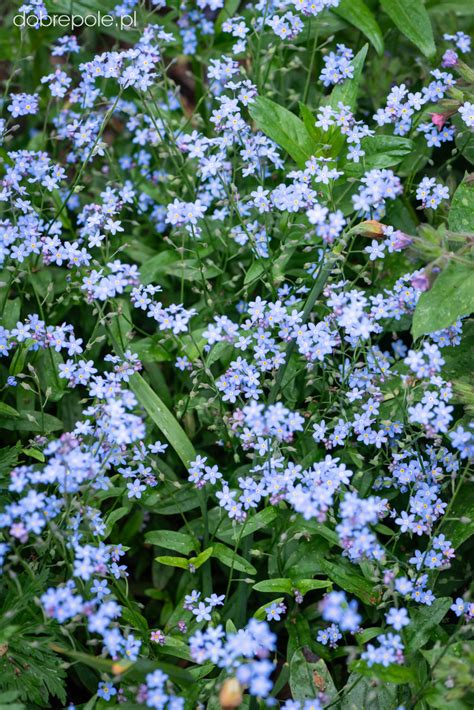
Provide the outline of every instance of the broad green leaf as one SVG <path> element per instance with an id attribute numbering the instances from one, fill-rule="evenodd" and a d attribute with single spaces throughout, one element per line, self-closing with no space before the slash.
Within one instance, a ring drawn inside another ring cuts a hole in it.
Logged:
<path id="1" fill-rule="evenodd" d="M 130 379 L 130 385 L 139 402 L 145 409 L 160 431 L 162 432 L 187 468 L 196 456 L 192 443 L 171 412 L 143 378 L 140 374 L 136 373 Z"/>
<path id="2" fill-rule="evenodd" d="M 413 669 L 404 665 L 393 664 L 387 667 L 378 664 L 368 667 L 365 661 L 358 660 L 351 667 L 352 670 L 365 676 L 376 678 L 388 683 L 401 684 L 409 683 L 415 681 L 415 675 Z"/>
<path id="3" fill-rule="evenodd" d="M 260 592 L 272 592 L 279 593 L 283 592 L 291 595 L 295 589 L 304 595 L 312 590 L 321 589 L 325 589 L 331 586 L 331 582 L 327 580 L 300 579 L 292 580 L 288 578 L 275 578 L 262 581 L 253 586 L 253 589 Z"/>
<path id="4" fill-rule="evenodd" d="M 189 661 L 191 661 L 191 656 L 190 652 L 189 647 L 185 642 L 180 639 L 174 638 L 168 635 L 166 637 L 166 643 L 164 647 L 160 647 L 160 653 Z"/>
<path id="5" fill-rule="evenodd" d="M 191 563 L 191 560 L 182 557 L 170 556 L 159 556 L 154 559 L 161 564 L 173 567 L 177 567 L 186 570 L 188 570 Z"/>
<path id="6" fill-rule="evenodd" d="M 425 56 L 430 57 L 434 55 L 436 51 L 430 17 L 421 0 L 380 0 L 381 5 L 396 26 Z"/>
<path id="7" fill-rule="evenodd" d="M 230 355 L 232 351 L 233 347 L 231 343 L 223 341 L 221 341 L 214 344 L 211 349 L 206 359 L 206 366 L 209 367 L 220 359 Z"/>
<path id="8" fill-rule="evenodd" d="M 398 689 L 397 685 L 384 682 L 377 684 L 372 679 L 353 672 L 349 677 L 346 684 L 346 692 L 343 696 L 339 710 L 394 710 L 399 705 L 398 700 Z"/>
<path id="9" fill-rule="evenodd" d="M 365 644 L 372 639 L 385 631 L 382 627 L 370 627 L 372 628 L 363 629 L 360 633 L 356 633 L 356 639 L 359 644 Z"/>
<path id="10" fill-rule="evenodd" d="M 312 138 L 308 133 L 303 122 L 294 114 L 278 104 L 264 97 L 257 97 L 249 107 L 249 111 L 258 128 L 285 150 L 293 158 L 300 168 L 304 167 L 305 163 L 314 153 L 314 146 Z"/>
<path id="11" fill-rule="evenodd" d="M 444 597 L 435 600 L 431 606 L 423 606 L 410 612 L 410 624 L 405 631 L 407 641 L 406 646 L 407 652 L 412 652 L 418 650 L 428 641 L 433 630 L 443 619 L 452 604 L 452 599 Z"/>
<path id="12" fill-rule="evenodd" d="M 146 634 L 148 631 L 148 624 L 145 618 L 139 612 L 134 609 L 127 607 L 123 607 L 122 612 L 122 617 L 126 622 L 126 623 L 135 628 Z"/>
<path id="13" fill-rule="evenodd" d="M 455 138 L 456 147 L 471 164 L 474 164 L 474 134 L 471 128 L 466 125 L 460 115 L 457 114 L 452 117 L 451 122 L 456 129 Z"/>
<path id="14" fill-rule="evenodd" d="M 342 0 L 338 5 L 331 10 L 340 17 L 350 23 L 362 32 L 371 43 L 379 55 L 383 55 L 384 49 L 384 44 L 382 32 L 378 23 L 373 13 L 362 0 Z"/>
<path id="15" fill-rule="evenodd" d="M 420 295 L 413 318 L 412 331 L 413 338 L 416 339 L 424 334 L 435 332 L 453 325 L 459 317 L 469 315 L 474 309 L 474 260 L 471 265 L 457 261 L 451 260 L 438 276 L 430 289 Z"/>
<path id="16" fill-rule="evenodd" d="M 273 520 L 278 517 L 279 512 L 277 508 L 272 506 L 262 510 L 246 519 L 244 523 L 240 523 L 230 520 L 227 516 L 221 522 L 222 513 L 222 509 L 218 508 L 213 510 L 210 514 L 211 531 L 221 540 L 229 545 L 243 539 L 257 531 L 270 525 Z"/>
<path id="17" fill-rule="evenodd" d="M 324 693 L 329 703 L 337 698 L 337 690 L 325 662 L 312 654 L 309 649 L 304 648 L 295 652 L 291 658 L 290 663 L 290 674 L 289 683 L 293 699 L 298 701 L 313 700 L 318 697 L 318 693 Z"/>
<path id="18" fill-rule="evenodd" d="M 294 587 L 293 583 L 290 579 L 286 578 L 273 578 L 275 579 L 270 579 L 259 582 L 253 586 L 253 590 L 260 592 L 278 593 L 282 593 L 292 594 Z"/>
<path id="19" fill-rule="evenodd" d="M 253 565 L 244 558 L 222 543 L 214 543 L 212 556 L 219 560 L 223 564 L 240 572 L 251 575 L 255 575 L 257 571 Z"/>
<path id="20" fill-rule="evenodd" d="M 170 265 L 180 260 L 179 259 L 179 255 L 176 251 L 166 250 L 147 259 L 140 268 L 140 279 L 143 284 L 148 284 L 156 281 L 166 274 Z"/>
<path id="21" fill-rule="evenodd" d="M 302 118 L 305 126 L 308 133 L 312 138 L 315 144 L 321 143 L 322 137 L 321 139 L 322 134 L 319 128 L 315 124 L 316 120 L 314 115 L 310 108 L 304 104 L 300 102 L 299 106 L 301 118 Z"/>
<path id="22" fill-rule="evenodd" d="M 304 648 L 310 648 L 314 640 L 314 633 L 310 627 L 308 620 L 303 614 L 296 614 L 298 615 L 287 618 L 285 625 L 289 636 L 286 656 L 288 665 L 295 652 L 302 650 Z"/>
<path id="23" fill-rule="evenodd" d="M 207 279 L 214 278 L 223 272 L 221 269 L 215 265 L 209 264 L 203 264 L 202 267 L 197 259 L 187 259 L 185 260 L 181 260 L 171 264 L 166 270 L 166 274 L 174 276 L 180 279 L 182 278 L 188 281 L 202 281 L 202 278 Z"/>
<path id="24" fill-rule="evenodd" d="M 341 547 L 339 537 L 336 532 L 327 526 L 314 520 L 305 520 L 301 519 L 291 526 L 291 531 L 300 532 L 306 534 L 310 533 L 313 535 L 320 536 L 327 540 L 332 545 L 336 545 Z"/>
<path id="25" fill-rule="evenodd" d="M 18 442 L 16 446 L 10 447 L 4 447 L 0 449 L 0 476 L 8 475 L 18 464 L 18 459 L 20 451 L 20 443 Z"/>
<path id="26" fill-rule="evenodd" d="M 191 558 L 191 562 L 195 569 L 197 569 L 203 565 L 213 554 L 213 547 L 209 547 L 209 548 L 200 553 L 195 557 Z"/>
<path id="27" fill-rule="evenodd" d="M 245 526 L 243 530 L 240 530 L 241 526 L 239 524 L 234 531 L 234 540 L 243 539 L 249 535 L 269 525 L 278 517 L 278 509 L 274 507 L 270 507 L 262 510 L 248 518 L 245 522 Z"/>
<path id="28" fill-rule="evenodd" d="M 39 450 L 34 448 L 22 448 L 22 453 L 42 463 L 46 462 L 45 461 L 45 457 L 42 451 Z"/>
<path id="29" fill-rule="evenodd" d="M 168 361 L 172 359 L 171 355 L 167 351 L 154 337 L 141 338 L 130 343 L 129 349 L 133 352 L 137 354 L 141 362 L 159 362 Z"/>
<path id="30" fill-rule="evenodd" d="M 200 505 L 196 489 L 194 487 L 186 485 L 179 488 L 168 486 L 165 492 L 162 488 L 159 492 L 153 492 L 148 495 L 143 497 L 143 502 L 146 507 L 151 509 L 152 511 L 161 515 L 165 515 L 180 514 L 196 508 Z"/>
<path id="31" fill-rule="evenodd" d="M 409 139 L 397 136 L 381 135 L 367 137 L 362 139 L 361 146 L 365 153 L 359 164 L 347 162 L 344 167 L 345 173 L 350 176 L 355 176 L 362 175 L 367 169 L 384 169 L 399 164 L 405 156 L 410 154 L 414 147 L 413 141 Z"/>
<path id="32" fill-rule="evenodd" d="M 301 579 L 299 580 L 295 580 L 294 587 L 303 595 L 304 595 L 311 591 L 319 589 L 326 589 L 332 586 L 331 580 Z"/>
<path id="33" fill-rule="evenodd" d="M 64 395 L 67 385 L 67 380 L 59 377 L 59 365 L 64 363 L 62 355 L 49 348 L 39 353 L 37 362 L 35 362 L 35 368 L 43 391 L 48 393 L 50 401 L 59 401 Z"/>
<path id="34" fill-rule="evenodd" d="M 365 44 L 361 50 L 355 56 L 351 63 L 354 69 L 352 79 L 348 79 L 334 87 L 329 97 L 329 105 L 336 110 L 340 102 L 354 110 L 356 105 L 362 71 L 368 49 L 368 44 Z"/>
<path id="35" fill-rule="evenodd" d="M 453 232 L 474 232 L 474 183 L 470 180 L 465 179 L 458 187 L 454 193 L 451 204 L 448 217 L 449 227 Z M 474 174 L 470 177 L 474 178 Z"/>
<path id="36" fill-rule="evenodd" d="M 29 353 L 29 347 L 34 343 L 33 339 L 27 339 L 17 348 L 13 356 L 9 369 L 9 374 L 13 376 L 20 374 L 23 370 L 27 357 Z"/>
<path id="37" fill-rule="evenodd" d="M 470 373 L 472 361 L 472 354 L 474 351 L 474 320 L 470 319 L 464 322 L 461 341 L 458 345 L 443 347 L 442 352 L 445 363 L 442 369 L 442 375 L 446 380 L 453 381 L 464 381 L 470 385 Z"/>
<path id="38" fill-rule="evenodd" d="M 434 3 L 430 2 L 429 10 L 430 14 L 437 14 L 441 15 L 443 20 L 444 20 L 447 14 L 451 12 L 460 17 L 474 15 L 474 5 L 471 0 L 438 0 Z"/>
<path id="39" fill-rule="evenodd" d="M 39 432 L 49 433 L 63 429 L 63 423 L 57 418 L 51 415 L 37 411 L 29 411 L 21 412 L 20 416 L 14 417 L 2 415 L 0 409 L 0 427 L 12 431 Z"/>
<path id="40" fill-rule="evenodd" d="M 176 532 L 169 530 L 161 530 L 157 531 L 151 531 L 145 534 L 145 541 L 150 544 L 173 550 L 187 555 L 196 550 L 199 549 L 199 543 L 191 535 L 186 533 Z"/>
<path id="41" fill-rule="evenodd" d="M 20 415 L 18 411 L 5 403 L 0 402 L 0 417 L 9 417 L 18 418 Z"/>
<path id="42" fill-rule="evenodd" d="M 247 286 L 258 280 L 261 275 L 265 272 L 264 259 L 252 263 L 246 272 L 244 279 L 244 286 Z"/>
<path id="43" fill-rule="evenodd" d="M 357 573 L 357 567 L 348 563 L 343 563 L 342 559 L 337 563 L 333 563 L 325 559 L 321 559 L 317 563 L 333 582 L 344 590 L 359 597 L 364 603 L 372 605 L 377 604 L 380 600 L 380 593 L 374 590 L 374 585 L 360 574 Z"/>
<path id="44" fill-rule="evenodd" d="M 130 513 L 131 508 L 131 504 L 127 505 L 124 505 L 112 511 L 108 516 L 106 520 L 107 536 L 111 532 L 114 524 Z"/>
<path id="45" fill-rule="evenodd" d="M 468 539 L 474 534 L 474 483 L 464 483 L 460 488 L 449 512 L 448 518 L 444 524 L 440 526 L 440 530 L 452 544 L 455 549 Z"/>
<path id="46" fill-rule="evenodd" d="M 0 321 L 3 326 L 7 329 L 13 329 L 16 325 L 16 323 L 20 320 L 21 300 L 19 297 L 14 299 L 8 299 L 5 304 L 3 311 L 0 317 Z"/>

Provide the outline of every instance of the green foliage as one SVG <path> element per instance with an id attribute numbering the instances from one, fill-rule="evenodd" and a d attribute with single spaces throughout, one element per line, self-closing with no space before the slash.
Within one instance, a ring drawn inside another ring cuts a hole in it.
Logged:
<path id="1" fill-rule="evenodd" d="M 333 10 L 338 16 L 347 21 L 362 32 L 372 44 L 379 55 L 382 55 L 384 50 L 384 42 L 382 32 L 374 14 L 367 6 L 363 0 L 342 0 L 337 7 Z"/>
<path id="2" fill-rule="evenodd" d="M 314 144 L 303 123 L 295 114 L 267 98 L 258 96 L 250 107 L 250 114 L 258 127 L 281 147 L 293 158 L 300 168 L 304 167 L 305 162 L 309 159 L 314 152 Z"/>
<path id="3" fill-rule="evenodd" d="M 413 320 L 412 332 L 415 339 L 426 333 L 431 333 L 442 329 L 454 324 L 459 317 L 468 315 L 474 311 L 474 264 L 466 263 L 452 259 L 436 278 L 432 287 L 421 295 L 417 304 Z"/>
<path id="4" fill-rule="evenodd" d="M 412 42 L 416 45 L 425 56 L 430 57 L 434 55 L 436 50 L 434 40 L 432 27 L 429 15 L 424 6 L 423 2 L 413 2 L 413 0 L 379 0 L 383 9 L 389 16 L 398 29 Z"/>

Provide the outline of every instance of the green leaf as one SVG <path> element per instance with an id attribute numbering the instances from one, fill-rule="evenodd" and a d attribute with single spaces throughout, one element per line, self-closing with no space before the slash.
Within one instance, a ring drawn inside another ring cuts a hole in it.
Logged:
<path id="1" fill-rule="evenodd" d="M 290 676 L 289 683 L 293 699 L 298 701 L 313 700 L 322 692 L 327 698 L 328 704 L 337 697 L 337 690 L 325 662 L 312 654 L 309 649 L 304 648 L 295 652 L 292 656 L 290 662 Z"/>
<path id="2" fill-rule="evenodd" d="M 307 594 L 310 591 L 321 589 L 326 589 L 332 586 L 331 580 L 302 579 L 294 581 L 294 587 L 303 595 Z"/>
<path id="3" fill-rule="evenodd" d="M 146 260 L 140 268 L 140 279 L 143 284 L 149 284 L 159 279 L 166 273 L 169 266 L 179 260 L 179 255 L 175 252 L 170 250 L 166 250 Z"/>
<path id="4" fill-rule="evenodd" d="M 261 275 L 265 272 L 265 267 L 264 263 L 262 259 L 251 264 L 246 273 L 244 279 L 244 286 L 247 286 L 258 280 Z"/>
<path id="5" fill-rule="evenodd" d="M 384 683 L 376 684 L 369 678 L 357 673 L 352 673 L 346 683 L 347 691 L 341 700 L 340 710 L 390 710 L 395 709 L 398 705 L 398 687 L 394 684 Z"/>
<path id="6" fill-rule="evenodd" d="M 312 590 L 319 589 L 325 589 L 332 585 L 329 580 L 324 580 L 302 579 L 292 580 L 288 578 L 274 578 L 259 582 L 253 586 L 253 590 L 261 592 L 270 592 L 279 593 L 283 592 L 288 594 L 292 594 L 294 590 L 298 590 L 303 595 Z"/>
<path id="7" fill-rule="evenodd" d="M 13 447 L 4 447 L 0 449 L 0 476 L 7 475 L 17 466 L 20 449 L 20 444 L 19 442 Z"/>
<path id="8" fill-rule="evenodd" d="M 241 532 L 240 527 L 240 524 L 234 531 L 233 537 L 236 542 L 238 538 L 242 539 L 269 525 L 278 517 L 278 511 L 274 506 L 260 511 L 251 517 L 246 519 L 244 528 Z"/>
<path id="9" fill-rule="evenodd" d="M 41 432 L 48 433 L 63 429 L 63 423 L 57 418 L 48 414 L 36 411 L 26 411 L 21 413 L 19 417 L 13 418 L 7 418 L 0 413 L 0 427 L 12 431 Z"/>
<path id="10" fill-rule="evenodd" d="M 304 167 L 305 163 L 314 152 L 313 140 L 307 131 L 303 122 L 294 114 L 278 104 L 264 97 L 257 97 L 249 107 L 249 111 L 258 128 L 285 150 L 293 158 L 300 168 Z"/>
<path id="11" fill-rule="evenodd" d="M 20 320 L 21 300 L 20 298 L 16 298 L 7 300 L 4 307 L 3 312 L 0 317 L 0 321 L 6 329 L 13 329 L 16 325 L 16 323 Z"/>
<path id="12" fill-rule="evenodd" d="M 188 571 L 191 561 L 186 558 L 173 556 L 159 556 L 154 559 L 158 562 L 165 565 L 180 568 Z"/>
<path id="13" fill-rule="evenodd" d="M 341 0 L 338 6 L 332 9 L 334 13 L 354 26 L 362 32 L 372 44 L 379 55 L 383 55 L 384 49 L 384 42 L 382 33 L 379 25 L 373 13 L 362 0 Z"/>
<path id="14" fill-rule="evenodd" d="M 361 146 L 365 152 L 362 162 L 358 164 L 347 162 L 344 167 L 345 173 L 350 176 L 357 176 L 362 175 L 367 169 L 384 169 L 398 164 L 408 155 L 414 150 L 414 142 L 409 139 L 397 136 L 381 135 L 363 138 L 361 142 Z"/>
<path id="15" fill-rule="evenodd" d="M 213 547 L 209 547 L 209 548 L 205 550 L 199 554 L 195 557 L 191 558 L 191 564 L 197 569 L 203 565 L 213 554 Z"/>
<path id="16" fill-rule="evenodd" d="M 42 463 L 46 462 L 45 461 L 45 457 L 42 451 L 39 450 L 34 448 L 22 448 L 22 453 Z"/>
<path id="17" fill-rule="evenodd" d="M 200 503 L 195 488 L 189 485 L 178 488 L 173 486 L 173 490 L 171 494 L 169 491 L 164 494 L 160 492 L 153 492 L 147 496 L 143 496 L 143 502 L 146 507 L 151 509 L 155 513 L 162 515 L 167 515 L 180 514 L 199 507 Z"/>
<path id="18" fill-rule="evenodd" d="M 176 532 L 168 530 L 161 530 L 159 531 L 150 531 L 145 536 L 145 541 L 150 544 L 163 547 L 169 549 L 188 555 L 193 551 L 199 550 L 199 544 L 192 536 L 186 533 Z"/>
<path id="19" fill-rule="evenodd" d="M 131 505 L 126 505 L 118 508 L 112 511 L 108 516 L 106 520 L 107 535 L 108 533 L 109 535 L 111 531 L 116 522 L 117 522 L 130 512 Z"/>
<path id="20" fill-rule="evenodd" d="M 133 341 L 130 345 L 130 350 L 138 355 L 141 362 L 160 362 L 172 360 L 171 356 L 163 346 L 153 337 L 148 337 Z"/>
<path id="21" fill-rule="evenodd" d="M 404 34 L 426 57 L 432 57 L 436 51 L 430 17 L 421 0 L 380 0 L 382 7 L 402 34 Z"/>
<path id="22" fill-rule="evenodd" d="M 455 136 L 455 142 L 458 149 L 467 160 L 472 164 L 474 164 L 474 134 L 471 128 L 466 126 L 460 115 L 458 114 L 452 117 L 451 122 L 456 129 Z"/>
<path id="23" fill-rule="evenodd" d="M 366 643 L 380 634 L 384 633 L 384 629 L 381 627 L 369 627 L 371 628 L 363 629 L 360 633 L 356 633 L 356 639 L 359 644 L 364 644 Z"/>
<path id="24" fill-rule="evenodd" d="M 240 572 L 251 575 L 255 575 L 257 571 L 253 565 L 244 558 L 222 543 L 215 543 L 213 546 L 213 551 L 212 556 L 217 558 L 221 563 Z"/>
<path id="25" fill-rule="evenodd" d="M 413 338 L 416 339 L 424 334 L 435 332 L 453 325 L 459 317 L 469 315 L 474 309 L 474 269 L 472 265 L 451 260 L 437 277 L 431 289 L 421 294 L 417 304 L 413 318 L 412 331 Z"/>
<path id="26" fill-rule="evenodd" d="M 314 125 L 316 120 L 314 115 L 310 108 L 304 104 L 300 102 L 299 104 L 300 114 L 305 126 L 308 133 L 316 144 L 320 143 L 322 134 L 319 128 Z"/>
<path id="27" fill-rule="evenodd" d="M 462 544 L 474 534 L 474 483 L 465 483 L 460 487 L 455 500 L 449 512 L 449 517 L 440 529 L 451 542 L 454 550 Z"/>
<path id="28" fill-rule="evenodd" d="M 191 442 L 186 434 L 171 412 L 143 378 L 140 374 L 136 373 L 130 379 L 130 385 L 138 400 L 145 409 L 160 431 L 162 432 L 183 462 L 186 467 L 197 457 Z"/>
<path id="29" fill-rule="evenodd" d="M 337 109 L 339 102 L 349 107 L 354 110 L 356 105 L 362 71 L 368 49 L 368 44 L 365 44 L 359 52 L 355 56 L 351 63 L 354 70 L 352 79 L 348 79 L 334 87 L 329 97 L 329 104 L 332 108 Z"/>
<path id="30" fill-rule="evenodd" d="M 226 516 L 222 522 L 221 517 L 222 508 L 215 508 L 211 513 L 211 532 L 221 540 L 229 545 L 243 539 L 257 531 L 270 525 L 273 520 L 278 517 L 278 509 L 272 506 L 262 510 L 246 519 L 244 523 L 239 523 L 231 520 Z"/>
<path id="31" fill-rule="evenodd" d="M 459 16 L 467 16 L 474 15 L 474 5 L 471 0 L 437 0 L 436 4 L 429 8 L 430 14 L 441 14 L 443 20 L 445 19 L 447 14 L 451 12 Z"/>
<path id="32" fill-rule="evenodd" d="M 290 579 L 286 578 L 273 578 L 275 579 L 270 579 L 259 582 L 251 587 L 256 591 L 261 592 L 278 593 L 282 593 L 292 594 L 294 587 L 293 583 Z"/>
<path id="33" fill-rule="evenodd" d="M 232 343 L 221 341 L 214 344 L 211 349 L 206 359 L 206 366 L 209 367 L 223 357 L 230 356 L 233 348 Z"/>
<path id="34" fill-rule="evenodd" d="M 337 564 L 325 559 L 321 559 L 317 563 L 332 581 L 344 590 L 359 597 L 364 603 L 374 605 L 380 600 L 380 594 L 375 592 L 373 584 L 362 576 L 356 572 L 357 567 L 341 561 Z"/>
<path id="35" fill-rule="evenodd" d="M 431 633 L 444 617 L 452 604 L 452 599 L 444 597 L 435 600 L 431 606 L 424 606 L 410 612 L 411 623 L 405 631 L 407 641 L 406 646 L 407 652 L 412 652 L 418 650 L 429 640 Z"/>
<path id="36" fill-rule="evenodd" d="M 314 535 L 320 536 L 327 540 L 332 545 L 336 545 L 341 547 L 339 537 L 335 531 L 323 524 L 319 523 L 314 520 L 304 520 L 302 519 L 292 526 L 292 530 L 294 530 L 306 534 L 310 533 Z"/>
<path id="37" fill-rule="evenodd" d="M 16 418 L 20 416 L 19 412 L 15 409 L 12 407 L 4 403 L 0 402 L 0 416 L 8 417 L 12 417 Z"/>
<path id="38" fill-rule="evenodd" d="M 351 667 L 352 670 L 365 676 L 378 678 L 388 683 L 401 684 L 409 683 L 415 681 L 415 675 L 413 669 L 407 666 L 402 666 L 397 664 L 393 664 L 387 667 L 377 664 L 374 665 L 369 668 L 366 662 L 359 660 L 354 663 Z"/>
<path id="39" fill-rule="evenodd" d="M 448 220 L 450 230 L 456 232 L 474 232 L 474 182 L 470 179 L 465 179 L 457 188 L 453 196 L 449 212 Z M 474 179 L 474 175 L 468 177 Z"/>
<path id="40" fill-rule="evenodd" d="M 210 547 L 198 555 L 188 559 L 174 556 L 160 556 L 155 558 L 157 562 L 170 566 L 177 567 L 188 570 L 192 565 L 196 570 L 203 565 L 213 554 L 213 547 Z"/>

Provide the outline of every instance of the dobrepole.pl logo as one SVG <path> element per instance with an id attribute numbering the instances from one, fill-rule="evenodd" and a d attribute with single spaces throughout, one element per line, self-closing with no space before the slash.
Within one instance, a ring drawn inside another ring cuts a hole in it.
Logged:
<path id="1" fill-rule="evenodd" d="M 34 14 L 19 13 L 13 17 L 13 24 L 17 27 L 21 28 L 30 27 L 58 27 L 75 29 L 83 27 L 116 27 L 124 30 L 136 27 L 136 12 L 130 15 L 124 15 L 117 17 L 97 11 L 98 12 L 82 15 L 53 13 L 39 17 Z"/>

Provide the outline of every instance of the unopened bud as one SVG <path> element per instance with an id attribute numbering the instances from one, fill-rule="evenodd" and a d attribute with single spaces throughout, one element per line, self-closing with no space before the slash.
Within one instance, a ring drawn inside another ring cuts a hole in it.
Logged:
<path id="1" fill-rule="evenodd" d="M 243 697 L 242 688 L 237 678 L 229 678 L 224 681 L 219 694 L 219 700 L 221 708 L 224 710 L 236 708 L 241 705 Z"/>
<path id="2" fill-rule="evenodd" d="M 381 223 L 376 220 L 367 220 L 353 227 L 349 232 L 349 234 L 352 234 L 364 236 L 372 238 L 382 237 L 384 234 L 385 225 Z"/>

